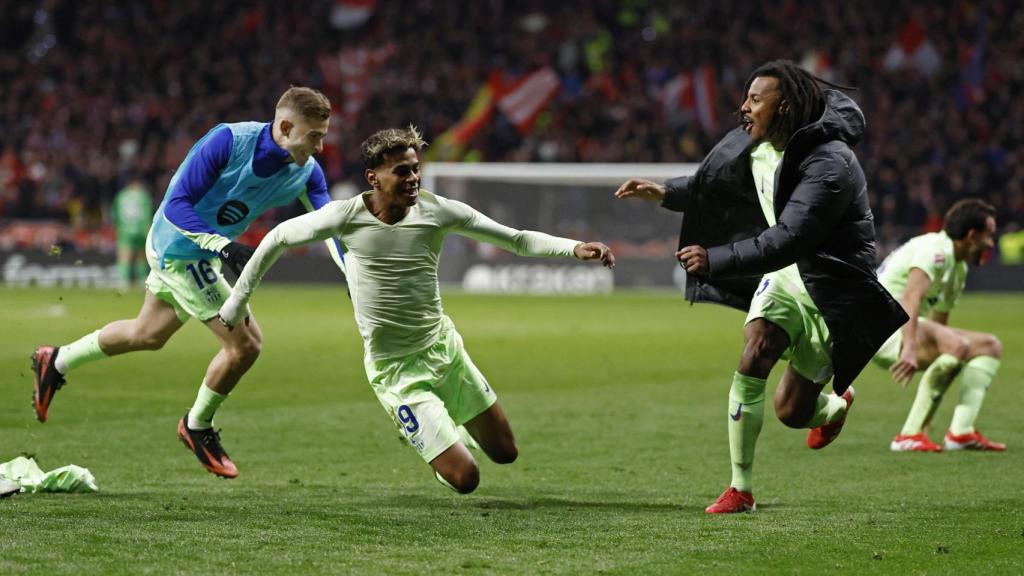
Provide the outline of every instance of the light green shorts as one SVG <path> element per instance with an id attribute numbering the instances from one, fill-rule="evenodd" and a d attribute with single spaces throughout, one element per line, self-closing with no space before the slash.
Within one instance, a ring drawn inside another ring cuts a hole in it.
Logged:
<path id="1" fill-rule="evenodd" d="M 165 260 L 163 269 L 150 257 L 151 270 L 146 281 L 146 288 L 161 300 L 173 306 L 179 320 L 185 323 L 191 316 L 203 322 L 216 317 L 222 304 L 230 296 L 231 288 L 221 272 L 221 263 L 218 258 L 195 260 Z"/>
<path id="2" fill-rule="evenodd" d="M 902 346 L 902 329 L 897 329 L 883 344 L 873 357 L 872 362 L 881 368 L 888 369 L 898 361 Z"/>
<path id="3" fill-rule="evenodd" d="M 818 384 L 827 383 L 833 376 L 831 336 L 820 311 L 802 302 L 788 292 L 769 274 L 762 279 L 754 296 L 746 320 L 746 324 L 757 318 L 762 318 L 782 328 L 789 335 L 790 345 L 781 358 L 788 361 L 798 374 Z"/>
<path id="4" fill-rule="evenodd" d="M 497 400 L 496 395 L 464 349 L 463 341 L 448 316 L 442 316 L 442 332 L 437 342 L 429 348 L 408 356 L 381 360 L 364 359 L 368 379 L 381 404 L 393 419 L 403 435 L 426 462 L 430 462 L 458 441 L 460 437 L 456 428 L 485 411 Z"/>

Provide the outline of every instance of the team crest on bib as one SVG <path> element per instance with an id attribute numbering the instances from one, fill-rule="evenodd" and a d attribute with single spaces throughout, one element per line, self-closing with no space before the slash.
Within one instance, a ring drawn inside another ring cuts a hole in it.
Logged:
<path id="1" fill-rule="evenodd" d="M 230 200 L 221 206 L 217 213 L 217 220 L 218 224 L 224 226 L 233 225 L 239 223 L 248 215 L 250 211 L 248 206 L 242 202 L 235 200 Z"/>
<path id="2" fill-rule="evenodd" d="M 936 253 L 934 257 L 934 264 L 937 265 L 941 265 L 945 264 L 946 259 L 944 254 L 942 253 Z"/>

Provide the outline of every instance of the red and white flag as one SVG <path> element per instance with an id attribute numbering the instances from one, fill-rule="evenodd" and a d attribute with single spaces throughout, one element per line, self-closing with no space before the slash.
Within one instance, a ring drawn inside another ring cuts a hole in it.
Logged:
<path id="1" fill-rule="evenodd" d="M 714 69 L 709 66 L 704 66 L 689 72 L 681 73 L 664 85 L 661 94 L 661 102 L 666 116 L 671 117 L 681 115 L 691 117 L 695 116 L 702 130 L 709 135 L 716 135 L 718 128 L 717 103 L 717 81 Z"/>
<path id="2" fill-rule="evenodd" d="M 925 30 L 916 19 L 911 18 L 903 27 L 895 41 L 890 47 L 882 62 L 884 69 L 888 71 L 896 71 L 912 67 L 924 76 L 931 76 L 938 72 L 942 66 L 941 56 L 935 46 L 928 38 Z"/>
<path id="3" fill-rule="evenodd" d="M 561 80 L 555 71 L 548 66 L 502 86 L 497 103 L 497 107 L 516 128 L 520 133 L 525 134 L 531 130 L 539 114 L 557 93 L 561 85 Z"/>

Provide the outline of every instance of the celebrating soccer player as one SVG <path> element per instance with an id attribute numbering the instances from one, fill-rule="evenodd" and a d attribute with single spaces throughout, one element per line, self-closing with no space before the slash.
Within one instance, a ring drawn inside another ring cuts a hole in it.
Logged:
<path id="1" fill-rule="evenodd" d="M 193 406 L 178 423 L 178 436 L 210 472 L 231 479 L 239 474 L 212 427 L 213 414 L 260 354 L 262 335 L 253 317 L 236 330 L 228 330 L 216 317 L 231 289 L 221 272 L 221 260 L 238 275 L 254 250 L 234 241 L 263 211 L 301 199 L 308 209 L 320 208 L 329 201 L 324 175 L 313 155 L 320 152 L 329 125 L 330 103 L 324 95 L 312 88 L 292 87 L 280 97 L 272 123 L 246 122 L 217 125 L 193 146 L 172 179 L 152 222 L 145 248 L 150 270 L 143 305 L 136 319 L 115 321 L 63 347 L 39 347 L 32 356 L 35 376 L 34 406 L 38 419 L 45 423 L 54 393 L 65 384 L 65 374 L 83 364 L 123 353 L 161 348 L 191 316 L 202 322 L 218 337 L 222 347 L 210 363 Z"/>
<path id="2" fill-rule="evenodd" d="M 705 510 L 710 514 L 753 511 L 752 470 L 756 442 L 762 426 L 766 378 L 779 359 L 789 360 L 774 397 L 776 416 L 790 428 L 810 428 L 806 444 L 819 450 L 838 436 L 854 398 L 852 382 L 884 341 L 906 321 L 906 315 L 876 278 L 873 220 L 869 207 L 864 174 L 851 148 L 861 137 L 865 124 L 862 112 L 851 99 L 839 91 L 821 89 L 819 80 L 789 61 L 771 61 L 756 69 L 745 83 L 740 126 L 727 134 L 705 159 L 694 176 L 671 179 L 664 186 L 642 179 L 627 180 L 614 194 L 619 198 L 635 197 L 660 202 L 665 208 L 685 213 L 677 256 L 688 274 L 686 292 L 689 300 L 715 302 L 747 310 L 743 351 L 729 391 L 727 420 L 732 468 L 731 486 Z M 831 378 L 834 394 L 823 394 L 823 387 Z"/>
<path id="3" fill-rule="evenodd" d="M 892 335 L 874 357 L 875 363 L 889 369 L 897 382 L 906 385 L 918 369 L 928 367 L 922 375 L 916 396 L 902 430 L 891 442 L 891 451 L 941 452 L 943 447 L 928 439 L 926 429 L 944 394 L 956 377 L 960 376 L 960 397 L 944 440 L 945 450 L 1005 451 L 1005 444 L 990 441 L 973 426 L 987 391 L 999 368 L 1002 349 L 1000 341 L 993 335 L 947 327 L 949 315 L 965 287 L 968 264 L 979 265 L 985 251 L 993 248 L 996 225 L 994 207 L 979 199 L 966 199 L 955 203 L 945 214 L 943 231 L 915 237 L 890 254 L 878 271 L 881 283 L 899 299 L 910 318 L 903 328 Z"/>
<path id="4" fill-rule="evenodd" d="M 371 386 L 383 406 L 412 447 L 431 465 L 438 480 L 462 494 L 472 492 L 479 483 L 479 468 L 466 446 L 477 443 L 491 460 L 498 463 L 512 463 L 519 453 L 508 419 L 491 386 L 471 360 L 451 320 L 442 311 L 437 270 L 444 237 L 453 233 L 487 242 L 521 255 L 575 257 L 581 260 L 599 260 L 608 267 L 614 266 L 614 255 L 602 243 L 585 243 L 531 231 L 521 231 L 499 224 L 469 206 L 420 189 L 420 152 L 426 144 L 413 126 L 406 129 L 386 129 L 373 134 L 361 146 L 366 178 L 373 189 L 346 201 L 336 201 L 315 212 L 283 222 L 264 238 L 245 268 L 220 313 L 225 324 L 236 325 L 248 314 L 247 302 L 267 271 L 286 248 L 336 236 L 345 247 L 345 266 L 356 322 L 365 344 L 364 366 Z"/>

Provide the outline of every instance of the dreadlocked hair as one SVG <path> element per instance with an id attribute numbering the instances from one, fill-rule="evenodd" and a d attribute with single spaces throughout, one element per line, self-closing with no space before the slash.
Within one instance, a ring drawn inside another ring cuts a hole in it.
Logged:
<path id="1" fill-rule="evenodd" d="M 788 107 L 784 112 L 776 114 L 768 131 L 770 137 L 780 133 L 788 139 L 799 129 L 818 120 L 824 112 L 825 100 L 820 84 L 824 84 L 836 88 L 850 90 L 855 88 L 834 84 L 811 74 L 790 60 L 775 60 L 763 64 L 751 73 L 744 86 L 743 92 L 744 98 L 756 77 L 772 77 L 778 80 L 781 99 Z"/>

